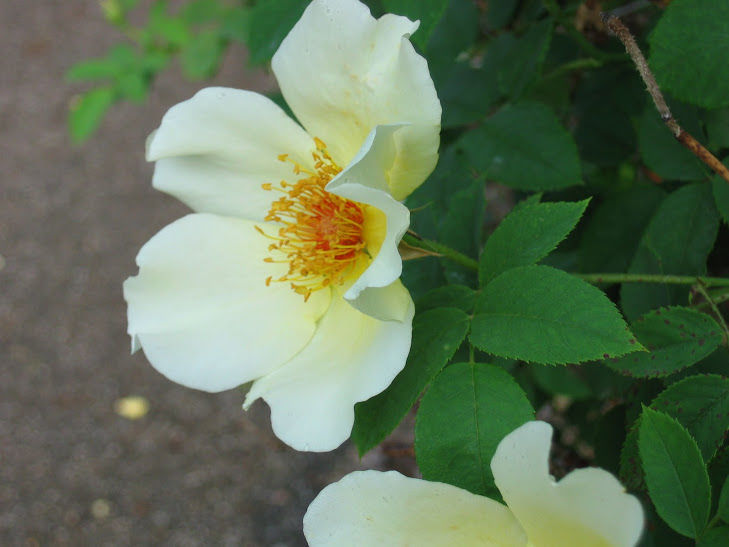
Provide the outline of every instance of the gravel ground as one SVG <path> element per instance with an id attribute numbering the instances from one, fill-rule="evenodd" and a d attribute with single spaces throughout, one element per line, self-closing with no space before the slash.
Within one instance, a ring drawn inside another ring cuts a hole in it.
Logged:
<path id="1" fill-rule="evenodd" d="M 0 252 L 6 264 L 0 275 L 0 545 L 302 545 L 301 520 L 306 507 L 322 487 L 355 468 L 383 463 L 377 453 L 360 464 L 351 445 L 325 455 L 296 453 L 279 442 L 270 431 L 267 406 L 259 402 L 247 415 L 241 411 L 241 392 L 210 395 L 171 384 L 151 368 L 141 354 L 130 356 L 121 281 L 135 272 L 134 257 L 141 245 L 160 228 L 187 211 L 175 200 L 151 190 L 152 167 L 143 160 L 143 141 L 169 106 L 192 95 L 202 84 L 185 83 L 175 68 L 156 83 L 147 105 L 117 105 L 96 136 L 82 147 L 71 146 L 64 123 L 70 99 L 84 88 L 65 85 L 62 74 L 73 62 L 102 53 L 119 38 L 104 22 L 96 0 L 0 0 Z M 259 90 L 271 89 L 275 82 L 265 73 L 245 71 L 243 52 L 231 52 L 215 84 Z M 146 417 L 132 422 L 114 413 L 114 401 L 128 395 L 144 396 L 151 404 Z"/>

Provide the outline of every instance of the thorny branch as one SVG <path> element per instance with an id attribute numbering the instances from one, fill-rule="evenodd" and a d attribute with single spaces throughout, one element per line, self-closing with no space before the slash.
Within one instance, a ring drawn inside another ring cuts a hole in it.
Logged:
<path id="1" fill-rule="evenodd" d="M 682 129 L 673 116 L 648 65 L 646 60 L 631 33 L 618 17 L 609 13 L 602 13 L 603 21 L 610 31 L 622 42 L 646 85 L 649 93 L 663 121 L 680 143 L 729 183 L 729 170 L 709 151 L 689 133 Z"/>

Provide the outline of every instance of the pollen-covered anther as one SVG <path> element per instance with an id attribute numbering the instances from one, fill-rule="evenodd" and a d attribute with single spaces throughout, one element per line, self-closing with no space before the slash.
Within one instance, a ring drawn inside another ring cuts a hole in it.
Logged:
<path id="1" fill-rule="evenodd" d="M 286 154 L 279 155 L 278 160 L 292 164 L 294 175 L 306 175 L 293 183 L 282 181 L 275 185 L 267 182 L 261 186 L 265 190 L 283 192 L 283 196 L 273 202 L 264 220 L 282 224 L 276 235 L 267 234 L 257 226 L 258 232 L 275 241 L 268 247 L 273 256 L 263 260 L 270 263 L 288 263 L 289 267 L 286 274 L 272 281 L 290 283 L 292 289 L 307 300 L 314 291 L 333 285 L 341 285 L 354 267 L 365 247 L 363 235 L 364 214 L 362 205 L 325 191 L 325 186 L 342 170 L 330 156 L 324 143 L 315 137 L 316 151 L 312 153 L 314 170 L 304 168 Z M 271 278 L 267 278 L 266 285 L 271 283 Z"/>

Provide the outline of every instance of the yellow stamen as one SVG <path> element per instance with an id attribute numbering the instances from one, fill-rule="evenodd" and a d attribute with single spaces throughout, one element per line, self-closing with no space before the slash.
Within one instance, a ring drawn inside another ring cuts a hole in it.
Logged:
<path id="1" fill-rule="evenodd" d="M 273 202 L 265 218 L 268 222 L 278 222 L 281 226 L 276 235 L 267 234 L 256 225 L 258 232 L 275 242 L 268 247 L 275 257 L 263 258 L 266 263 L 289 263 L 288 273 L 278 279 L 266 278 L 266 286 L 273 282 L 288 282 L 296 293 L 302 295 L 306 301 L 313 292 L 329 286 L 343 284 L 348 274 L 352 271 L 365 248 L 363 233 L 364 214 L 362 205 L 327 192 L 324 187 L 342 170 L 330 156 L 324 142 L 315 137 L 316 151 L 312 153 L 315 171 L 307 170 L 284 153 L 278 156 L 279 161 L 292 163 L 295 175 L 307 175 L 293 183 L 281 181 L 275 187 L 271 182 L 261 185 L 264 190 L 281 192 L 285 194 Z"/>

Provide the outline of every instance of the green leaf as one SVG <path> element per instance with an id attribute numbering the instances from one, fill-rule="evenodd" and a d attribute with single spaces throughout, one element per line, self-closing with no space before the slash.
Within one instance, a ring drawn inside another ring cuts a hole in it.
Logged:
<path id="1" fill-rule="evenodd" d="M 501 0 L 497 2 L 489 2 L 487 5 L 486 20 L 490 28 L 497 29 L 505 27 L 513 17 L 520 0 Z"/>
<path id="2" fill-rule="evenodd" d="M 417 315 L 413 323 L 413 339 L 410 353 L 405 367 L 386 390 L 368 400 L 355 405 L 355 421 L 351 437 L 361 456 L 382 441 L 399 423 L 415 402 L 422 391 L 449 361 L 464 339 L 468 330 L 469 318 L 467 314 L 457 308 L 436 308 Z"/>
<path id="3" fill-rule="evenodd" d="M 629 269 L 630 273 L 691 275 L 703 275 L 706 270 L 706 260 L 716 238 L 718 227 L 718 216 L 714 204 L 710 186 L 706 184 L 696 184 L 682 187 L 668 196 L 658 208 L 642 237 Z M 683 305 L 687 303 L 688 288 L 684 286 L 671 286 L 663 284 L 627 283 L 621 287 L 621 302 L 623 311 L 628 319 L 632 320 L 652 309 L 675 304 Z"/>
<path id="4" fill-rule="evenodd" d="M 729 108 L 723 108 L 706 112 L 704 117 L 708 139 L 709 147 L 715 150 L 729 148 Z"/>
<path id="5" fill-rule="evenodd" d="M 217 71 L 219 67 L 224 49 L 225 43 L 221 38 L 217 31 L 203 31 L 192 38 L 181 51 L 180 60 L 183 70 L 186 76 L 191 79 L 204 79 L 212 77 Z"/>
<path id="6" fill-rule="evenodd" d="M 691 376 L 671 385 L 655 398 L 651 404 L 651 408 L 665 412 L 675 418 L 689 431 L 696 441 L 706 462 L 710 462 L 723 442 L 725 433 L 729 428 L 729 378 L 713 374 Z"/>
<path id="7" fill-rule="evenodd" d="M 671 374 L 696 363 L 713 352 L 722 343 L 722 334 L 720 326 L 709 316 L 693 309 L 682 307 L 673 307 L 650 311 L 631 325 L 632 331 L 638 340 L 650 352 L 638 352 L 616 359 L 606 360 L 606 364 L 613 369 L 634 377 L 657 377 Z"/>
<path id="8" fill-rule="evenodd" d="M 590 200 L 578 202 L 539 203 L 521 206 L 506 216 L 488 239 L 480 257 L 479 280 L 482 286 L 506 270 L 516 267 L 534 264 L 551 252 L 573 229 L 581 217 Z"/>
<path id="9" fill-rule="evenodd" d="M 476 256 L 481 246 L 481 235 L 485 209 L 484 204 L 484 183 L 480 180 L 476 180 L 468 187 L 454 193 L 448 202 L 449 206 L 445 213 L 438 229 L 439 240 L 446 245 L 455 249 L 469 256 Z M 446 277 L 450 283 L 475 284 L 475 276 L 472 270 L 449 261 L 443 260 L 442 264 Z"/>
<path id="10" fill-rule="evenodd" d="M 111 79 L 117 76 L 120 70 L 119 64 L 108 58 L 97 58 L 80 62 L 74 65 L 66 72 L 65 76 L 68 81 L 102 80 Z"/>
<path id="11" fill-rule="evenodd" d="M 424 49 L 435 27 L 440 19 L 444 14 L 448 5 L 448 0 L 383 0 L 383 5 L 388 12 L 406 16 L 412 20 L 420 20 L 420 27 L 413 36 L 412 40 L 419 48 Z"/>
<path id="12" fill-rule="evenodd" d="M 550 44 L 554 24 L 551 19 L 545 19 L 533 25 L 518 39 L 507 33 L 498 38 L 487 51 L 483 64 L 487 67 L 494 56 L 498 59 L 496 78 L 503 94 L 514 99 L 518 99 L 540 73 Z"/>
<path id="13" fill-rule="evenodd" d="M 703 531 L 708 519 L 711 500 L 711 492 L 707 470 L 700 452 L 693 438 L 677 421 L 665 414 L 648 408 L 644 408 L 640 425 L 638 442 L 640 454 L 650 497 L 662 519 L 678 533 L 696 539 Z"/>
<path id="14" fill-rule="evenodd" d="M 446 307 L 452 307 L 460 309 L 467 313 L 472 311 L 476 301 L 477 293 L 472 289 L 463 285 L 454 284 L 443 286 L 432 290 L 428 292 L 416 301 L 416 308 L 419 313 L 433 308 Z"/>
<path id="15" fill-rule="evenodd" d="M 439 98 L 443 107 L 442 125 L 444 128 L 455 127 L 472 123 L 483 119 L 501 97 L 496 81 L 490 73 L 482 68 L 475 68 L 466 63 L 450 62 L 447 71 L 436 84 Z"/>
<path id="16" fill-rule="evenodd" d="M 724 482 L 722 487 L 718 505 L 717 510 L 718 515 L 725 523 L 729 523 L 729 477 L 727 477 Z"/>
<path id="17" fill-rule="evenodd" d="M 726 547 L 729 543 L 729 527 L 725 526 L 720 526 L 709 530 L 697 540 L 696 547 Z"/>
<path id="18" fill-rule="evenodd" d="M 435 378 L 422 400 L 418 411 L 415 432 L 415 446 L 418 465 L 426 480 L 439 481 L 454 485 L 480 495 L 498 496 L 490 466 L 490 462 L 500 441 L 513 430 L 534 418 L 534 411 L 521 388 L 507 372 L 493 365 L 477 363 L 458 363 L 449 366 Z"/>
<path id="19" fill-rule="evenodd" d="M 676 140 L 671 132 L 662 121 L 652 102 L 648 102 L 638 123 L 638 134 L 639 146 L 643 159 L 648 167 L 662 178 L 669 180 L 680 180 L 695 181 L 705 177 L 705 168 L 698 158 Z M 684 129 L 700 140 L 704 140 L 702 131 L 696 109 L 688 106 L 673 104 L 672 109 L 674 115 Z"/>
<path id="20" fill-rule="evenodd" d="M 442 71 L 448 72 L 460 54 L 470 48 L 477 37 L 479 32 L 479 10 L 471 0 L 450 0 L 446 9 L 431 35 L 427 48 L 427 58 L 429 67 L 437 86 L 439 98 L 443 101 L 439 84 L 443 83 Z"/>
<path id="21" fill-rule="evenodd" d="M 595 207 L 590 217 L 585 221 L 585 227 L 580 241 L 578 258 L 580 272 L 621 272 L 626 271 L 637 249 L 640 239 L 657 207 L 665 197 L 665 193 L 654 185 L 633 188 L 616 195 Z"/>
<path id="22" fill-rule="evenodd" d="M 69 131 L 74 141 L 77 143 L 83 142 L 96 130 L 109 107 L 113 104 L 116 99 L 116 93 L 113 89 L 106 87 L 102 87 L 93 89 L 83 94 L 78 100 L 73 102 L 70 108 L 68 121 L 69 125 Z"/>
<path id="23" fill-rule="evenodd" d="M 569 397 L 574 400 L 579 400 L 589 398 L 592 393 L 589 387 L 578 375 L 578 369 L 572 367 L 568 367 L 548 365 L 533 365 L 530 369 L 536 383 L 541 389 L 551 395 L 564 395 Z"/>
<path id="24" fill-rule="evenodd" d="M 682 100 L 707 108 L 729 107 L 729 65 L 725 62 L 729 55 L 729 36 L 726 25 L 729 18 L 729 3 L 716 0 L 673 0 L 668 6 L 649 38 L 651 53 L 649 63 L 660 86 L 666 91 Z"/>
<path id="25" fill-rule="evenodd" d="M 569 133 L 562 127 L 554 114 L 545 106 L 538 103 L 523 103 L 504 108 L 477 128 L 466 133 L 456 144 L 456 149 L 464 153 L 466 162 L 488 178 L 518 189 L 534 191 L 559 189 L 581 184 L 581 169 L 576 147 Z"/>
<path id="26" fill-rule="evenodd" d="M 603 292 L 585 282 L 562 271 L 546 266 L 525 266 L 506 271 L 483 288 L 472 324 L 471 342 L 482 350 L 495 355 L 547 364 L 574 363 L 611 356 L 619 356 L 642 348 L 632 336 L 617 310 Z"/>
<path id="27" fill-rule="evenodd" d="M 283 40 L 299 19 L 310 2 L 306 0 L 278 0 L 274 2 L 259 2 L 249 11 L 247 44 L 249 49 L 249 62 L 254 65 L 260 65 L 270 60 Z"/>
<path id="28" fill-rule="evenodd" d="M 597 70 L 588 72 L 580 81 L 575 94 L 574 107 L 577 124 L 575 131 L 575 138 L 582 159 L 600 166 L 614 166 L 635 153 L 636 135 L 632 118 L 639 113 L 645 102 L 645 88 L 637 73 L 632 66 L 617 65 L 613 64 Z"/>
<path id="29" fill-rule="evenodd" d="M 712 179 L 711 183 L 712 185 L 712 191 L 717 209 L 725 223 L 729 224 L 729 183 L 720 176 L 716 174 Z M 729 166 L 729 157 L 723 161 L 725 166 Z"/>

